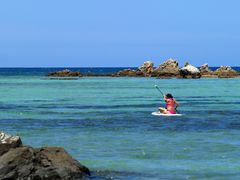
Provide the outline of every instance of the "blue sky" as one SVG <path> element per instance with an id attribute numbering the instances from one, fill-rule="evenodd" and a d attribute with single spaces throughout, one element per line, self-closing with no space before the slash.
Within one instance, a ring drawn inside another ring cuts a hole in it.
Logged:
<path id="1" fill-rule="evenodd" d="M 80 0 L 43 0 L 39 1 L 27 0 L 10 0 L 0 2 L 0 67 L 96 67 L 115 67 L 138 66 L 148 59 L 154 61 L 156 66 L 168 58 L 173 58 L 179 61 L 182 66 L 187 60 L 192 64 L 198 66 L 207 62 L 211 66 L 228 65 L 235 66 L 239 65 L 240 59 L 239 46 L 240 48 L 240 1 L 236 0 L 203 0 L 199 1 L 187 0 L 97 0 L 90 0 L 86 1 Z"/>

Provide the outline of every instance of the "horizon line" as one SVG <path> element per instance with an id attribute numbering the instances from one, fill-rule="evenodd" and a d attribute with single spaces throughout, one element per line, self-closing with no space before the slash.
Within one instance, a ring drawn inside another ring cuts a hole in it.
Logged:
<path id="1" fill-rule="evenodd" d="M 53 67 L 55 66 L 42 66 L 36 67 L 38 66 L 27 67 L 21 66 L 13 67 L 9 67 L 5 66 L 7 67 L 0 67 L 1 69 L 8 68 L 137 68 L 141 66 L 81 66 L 83 67 L 79 66 L 59 66 Z M 216 67 L 225 66 L 236 67 L 240 67 L 240 65 L 236 65 L 232 66 L 228 65 L 221 65 L 219 66 L 208 66 L 211 67 Z M 154 68 L 158 67 L 160 66 L 154 66 Z M 200 66 L 194 66 L 197 67 L 202 67 Z M 185 67 L 183 66 L 178 66 L 181 67 Z"/>

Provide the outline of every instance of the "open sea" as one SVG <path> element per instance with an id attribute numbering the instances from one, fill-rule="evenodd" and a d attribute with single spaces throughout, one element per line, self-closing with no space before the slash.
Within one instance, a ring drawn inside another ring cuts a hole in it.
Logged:
<path id="1" fill-rule="evenodd" d="M 230 79 L 167 79 L 122 77 L 118 78 L 106 77 L 86 77 L 75 80 L 45 80 L 44 75 L 50 72 L 67 68 L 0 68 L 0 130 L 15 135 L 20 135 L 24 144 L 36 147 L 45 146 L 60 146 L 65 148 L 72 156 L 90 169 L 93 175 L 90 179 L 145 180 L 172 179 L 176 180 L 187 179 L 211 180 L 240 179 L 240 78 Z M 160 117 L 152 116 L 151 112 L 156 111 L 159 106 L 165 106 L 161 96 L 153 85 L 158 85 L 163 92 L 172 94 L 180 103 L 179 111 L 184 115 L 181 117 Z M 112 73 L 124 68 L 69 68 L 75 71 L 99 73 Z M 234 68 L 239 71 L 239 67 Z"/>

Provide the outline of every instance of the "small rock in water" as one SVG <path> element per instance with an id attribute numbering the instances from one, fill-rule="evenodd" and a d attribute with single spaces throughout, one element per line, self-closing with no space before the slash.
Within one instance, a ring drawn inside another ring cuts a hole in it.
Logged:
<path id="1" fill-rule="evenodd" d="M 62 71 L 52 72 L 47 74 L 47 76 L 60 77 L 81 77 L 82 76 L 81 72 L 74 72 L 67 69 L 66 69 Z"/>

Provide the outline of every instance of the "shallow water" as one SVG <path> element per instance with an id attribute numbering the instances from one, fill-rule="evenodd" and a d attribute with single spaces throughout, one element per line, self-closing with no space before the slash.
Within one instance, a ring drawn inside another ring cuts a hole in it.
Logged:
<path id="1" fill-rule="evenodd" d="M 46 146 L 62 146 L 74 157 L 93 171 L 93 179 L 212 179 L 240 179 L 240 172 L 240 130 L 240 79 L 166 79 L 144 78 L 82 78 L 78 80 L 65 81 L 61 80 L 45 80 L 40 76 L 0 76 L 0 92 L 1 96 L 0 103 L 0 130 L 13 134 L 17 134 L 21 136 L 24 143 L 35 147 Z M 171 92 L 181 104 L 179 111 L 185 116 L 179 117 L 152 117 L 151 112 L 156 110 L 158 106 L 164 106 L 161 96 L 154 87 L 155 83 L 165 92 Z"/>

